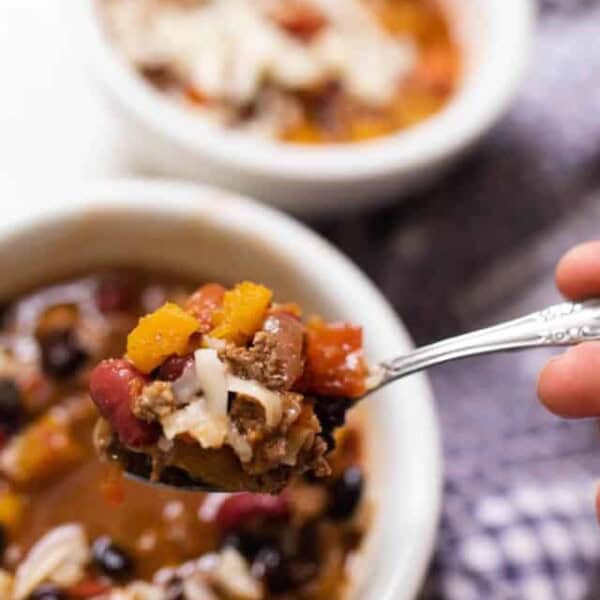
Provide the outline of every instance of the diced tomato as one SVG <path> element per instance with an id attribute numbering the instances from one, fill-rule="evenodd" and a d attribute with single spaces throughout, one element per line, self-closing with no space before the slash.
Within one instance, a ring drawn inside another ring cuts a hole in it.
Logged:
<path id="1" fill-rule="evenodd" d="M 318 33 L 327 23 L 325 16 L 314 6 L 308 0 L 286 0 L 283 2 L 278 2 L 270 16 L 279 26 L 291 34 L 306 40 L 310 39 Z"/>
<path id="2" fill-rule="evenodd" d="M 289 513 L 289 507 L 286 499 L 282 496 L 277 496 L 266 494 L 238 493 L 228 497 L 220 506 L 216 516 L 216 521 L 220 528 L 225 531 L 236 530 L 247 521 L 254 518 L 263 516 L 267 518 L 281 519 L 287 517 Z"/>
<path id="3" fill-rule="evenodd" d="M 74 585 L 68 589 L 68 597 L 71 599 L 84 599 L 91 598 L 105 594 L 110 591 L 111 587 L 107 581 L 87 579 L 89 580 L 84 580 Z"/>
<path id="4" fill-rule="evenodd" d="M 433 46 L 424 51 L 417 66 L 413 79 L 424 88 L 435 94 L 444 97 L 451 93 L 454 85 L 458 78 L 460 67 L 460 63 L 455 53 L 449 51 L 445 45 Z"/>
<path id="5" fill-rule="evenodd" d="M 362 341 L 362 328 L 342 323 L 328 324 L 319 319 L 311 319 L 307 326 L 307 334 L 306 355 L 307 361 L 303 383 L 305 390 L 311 393 L 327 396 L 358 397 L 364 393 L 367 370 L 363 356 Z"/>
<path id="6" fill-rule="evenodd" d="M 222 306 L 225 292 L 225 288 L 218 284 L 211 283 L 202 286 L 189 298 L 186 304 L 185 309 L 190 313 L 197 318 L 200 324 L 200 331 L 207 334 L 212 328 L 212 323 L 213 313 Z"/>
<path id="7" fill-rule="evenodd" d="M 204 105 L 208 103 L 208 98 L 201 90 L 196 87 L 190 85 L 184 88 L 184 92 L 186 99 L 190 101 L 191 103 L 199 105 Z"/>

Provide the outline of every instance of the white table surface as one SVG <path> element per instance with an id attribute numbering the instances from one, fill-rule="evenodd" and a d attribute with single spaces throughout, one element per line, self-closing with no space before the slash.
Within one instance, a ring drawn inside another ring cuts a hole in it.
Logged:
<path id="1" fill-rule="evenodd" d="M 111 116 L 87 72 L 80 52 L 75 46 L 73 33 L 65 16 L 69 3 L 79 0 L 0 0 L 0 200 L 3 209 L 32 211 L 44 208 L 43 190 L 54 185 L 72 185 L 74 181 L 95 179 L 102 176 L 127 174 L 127 169 L 119 158 L 117 136 Z M 17 193 L 19 198 L 28 198 L 27 205 L 10 201 Z"/>

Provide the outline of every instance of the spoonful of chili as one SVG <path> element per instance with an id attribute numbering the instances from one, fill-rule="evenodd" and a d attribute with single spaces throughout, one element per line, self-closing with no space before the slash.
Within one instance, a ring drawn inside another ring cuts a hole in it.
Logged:
<path id="1" fill-rule="evenodd" d="M 543 346 L 575 344 L 588 339 L 600 339 L 600 300 L 561 304 L 506 323 L 432 344 L 369 368 L 363 354 L 361 328 L 343 323 L 328 323 L 315 316 L 303 322 L 299 305 L 274 303 L 271 290 L 252 282 L 243 282 L 228 290 L 214 283 L 201 286 L 182 307 L 169 303 L 143 318 L 128 337 L 126 357 L 102 361 L 92 372 L 89 391 L 102 416 L 95 429 L 96 448 L 107 459 L 119 462 L 127 476 L 156 484 L 201 491 L 224 491 L 279 492 L 294 477 L 307 472 L 318 478 L 330 475 L 327 453 L 335 446 L 335 430 L 344 424 L 346 410 L 391 381 L 444 362 L 478 354 Z"/>

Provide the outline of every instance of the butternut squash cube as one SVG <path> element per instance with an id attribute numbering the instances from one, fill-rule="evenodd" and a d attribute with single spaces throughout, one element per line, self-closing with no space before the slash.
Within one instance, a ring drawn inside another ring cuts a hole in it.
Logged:
<path id="1" fill-rule="evenodd" d="M 261 285 L 247 281 L 239 284 L 225 293 L 223 300 L 223 306 L 213 314 L 213 321 L 214 329 L 210 332 L 209 336 L 233 342 L 238 345 L 242 345 L 249 341 L 255 333 L 261 326 L 271 302 L 273 294 L 271 290 Z"/>
<path id="2" fill-rule="evenodd" d="M 9 529 L 12 529 L 18 526 L 24 514 L 25 504 L 23 497 L 9 490 L 0 492 L 0 524 Z"/>
<path id="3" fill-rule="evenodd" d="M 127 341 L 127 356 L 141 372 L 148 373 L 158 366 L 169 356 L 175 354 L 181 355 L 186 353 L 190 336 L 199 329 L 199 321 L 174 303 L 166 303 L 154 312 L 140 319 L 138 325 L 129 335 Z"/>

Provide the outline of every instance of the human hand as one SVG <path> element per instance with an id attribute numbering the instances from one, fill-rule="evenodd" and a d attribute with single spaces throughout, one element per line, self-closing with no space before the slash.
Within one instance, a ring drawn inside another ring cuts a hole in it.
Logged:
<path id="1" fill-rule="evenodd" d="M 600 417 L 600 341 L 591 341 L 571 348 L 561 355 L 550 360 L 541 372 L 538 383 L 538 395 L 545 406 L 555 414 L 567 418 Z M 574 300 L 583 300 L 587 298 L 600 296 L 600 241 L 578 245 L 565 254 L 558 264 L 556 271 L 556 280 L 559 290 L 568 298 Z M 600 519 L 600 492 L 596 498 L 596 509 Z"/>

